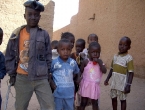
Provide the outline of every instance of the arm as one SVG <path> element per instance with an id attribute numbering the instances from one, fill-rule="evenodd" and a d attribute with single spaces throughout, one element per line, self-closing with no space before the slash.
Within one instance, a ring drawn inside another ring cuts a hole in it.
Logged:
<path id="1" fill-rule="evenodd" d="M 46 52 L 45 50 L 46 56 L 46 60 L 48 67 L 48 74 L 49 74 L 52 60 L 52 54 L 50 42 L 50 38 L 47 32 L 45 31 L 46 45 Z"/>
<path id="2" fill-rule="evenodd" d="M 124 93 L 130 93 L 130 89 L 132 82 L 134 74 L 134 72 L 128 72 L 128 79 L 126 83 L 126 87 L 125 88 Z"/>
<path id="3" fill-rule="evenodd" d="M 15 39 L 9 39 L 7 46 L 5 55 L 5 59 L 6 73 L 8 73 L 10 77 L 11 76 L 16 76 L 16 68 L 17 70 L 16 64 L 17 66 L 16 61 L 16 53 L 14 44 L 16 44 Z M 14 35 L 15 34 L 11 35 L 14 36 Z"/>
<path id="4" fill-rule="evenodd" d="M 77 77 L 77 81 L 79 84 L 82 79 L 82 74 L 84 70 L 84 68 L 87 64 L 88 63 L 88 59 L 84 59 L 86 60 L 82 60 L 84 61 L 82 62 L 80 67 L 80 71 Z"/>
<path id="5" fill-rule="evenodd" d="M 88 63 L 88 59 L 84 59 L 86 60 L 83 60 L 82 64 L 81 62 L 80 71 L 81 73 L 80 75 L 81 77 L 84 70 L 84 68 Z"/>
<path id="6" fill-rule="evenodd" d="M 14 38 L 16 39 L 10 39 L 16 36 L 15 34 L 12 34 L 11 37 L 8 42 L 5 55 L 5 59 L 6 73 L 9 74 L 10 78 L 9 83 L 13 86 L 15 84 L 16 78 L 16 71 L 18 62 L 16 61 L 18 56 L 15 55 L 17 55 L 16 52 L 15 46 L 16 47 L 15 45 L 17 45 L 17 40 L 19 39 Z"/>
<path id="7" fill-rule="evenodd" d="M 133 59 L 132 56 L 130 56 L 128 61 L 127 62 L 127 71 L 128 69 L 127 76 L 126 85 L 124 91 L 124 93 L 130 93 L 130 89 L 132 82 L 134 74 L 133 70 L 134 71 Z"/>
<path id="8" fill-rule="evenodd" d="M 105 81 L 104 80 L 104 85 L 106 85 L 107 86 L 110 78 L 111 78 L 113 70 L 112 68 L 111 68 L 109 73 Z"/>
<path id="9" fill-rule="evenodd" d="M 85 60 L 81 65 L 80 70 L 78 67 L 77 62 L 75 68 L 74 73 L 77 73 L 73 75 L 76 77 L 74 77 L 74 81 L 78 84 L 80 83 L 82 77 L 81 77 L 84 70 L 83 70 L 86 64 L 85 63 L 89 61 L 87 60 Z"/>
<path id="10" fill-rule="evenodd" d="M 57 86 L 56 85 L 54 81 L 53 82 L 52 74 L 50 74 L 49 77 L 49 82 L 52 89 L 55 90 Z"/>
<path id="11" fill-rule="evenodd" d="M 48 80 L 50 85 L 52 89 L 52 91 L 56 89 L 57 86 L 56 85 L 53 79 L 53 74 L 54 70 L 53 66 L 54 67 L 53 61 L 52 61 L 50 69 L 50 73 L 52 74 L 49 74 L 49 80 Z"/>
<path id="12" fill-rule="evenodd" d="M 99 64 L 100 68 L 100 70 L 103 72 L 101 73 L 106 73 L 107 70 L 104 64 L 103 65 L 103 61 L 100 59 L 95 58 L 95 59 L 92 60 L 96 62 Z"/>
<path id="13" fill-rule="evenodd" d="M 79 73 L 74 74 L 74 80 L 78 85 L 80 82 L 80 73 L 81 75 L 80 71 Z"/>

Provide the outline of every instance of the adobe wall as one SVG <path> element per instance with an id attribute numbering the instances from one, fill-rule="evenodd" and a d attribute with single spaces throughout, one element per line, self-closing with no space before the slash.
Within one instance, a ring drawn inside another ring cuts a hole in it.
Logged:
<path id="1" fill-rule="evenodd" d="M 7 44 L 7 42 L 13 30 L 18 27 L 24 24 L 26 24 L 24 17 L 24 8 L 23 3 L 27 0 L 0 0 L 0 27 L 3 29 L 4 33 L 4 37 L 2 45 L 0 46 L 0 50 L 3 51 L 4 51 Z M 49 0 L 39 0 L 41 3 L 45 5 L 45 10 L 42 14 L 41 12 L 41 18 L 39 23 L 40 27 L 44 28 L 45 29 L 49 32 L 49 33 L 52 38 L 53 30 L 53 26 L 54 10 L 54 5 L 55 5 L 53 1 Z"/>
<path id="2" fill-rule="evenodd" d="M 129 53 L 133 56 L 134 60 L 135 71 L 135 75 L 142 78 L 145 78 L 145 45 L 144 47 L 145 41 L 145 30 L 144 32 L 145 26 L 145 1 L 143 0 L 111 0 L 107 3 L 106 0 L 79 0 L 79 10 L 78 14 L 72 17 L 71 22 L 69 26 L 69 31 L 73 33 L 75 35 L 76 39 L 81 38 L 85 38 L 83 39 L 87 40 L 87 36 L 91 33 L 96 33 L 99 37 L 99 44 L 100 42 L 102 48 L 101 57 L 106 64 L 109 69 L 110 65 L 113 55 L 117 53 L 118 51 L 118 43 L 121 37 L 126 36 L 130 37 L 132 41 L 131 50 L 129 50 Z M 53 33 L 53 39 L 58 39 L 58 38 L 63 30 L 60 29 Z M 93 14 L 95 14 L 95 19 L 93 20 L 89 20 L 89 18 L 93 17 Z"/>

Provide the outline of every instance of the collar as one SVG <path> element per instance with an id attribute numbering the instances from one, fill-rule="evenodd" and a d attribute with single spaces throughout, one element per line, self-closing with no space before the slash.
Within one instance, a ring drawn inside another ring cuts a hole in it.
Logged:
<path id="1" fill-rule="evenodd" d="M 121 54 L 118 52 L 118 55 L 123 56 L 127 55 L 128 53 L 128 52 Z"/>
<path id="2" fill-rule="evenodd" d="M 60 63 L 68 63 L 70 64 L 70 59 L 71 61 L 70 57 L 68 58 L 66 62 L 63 61 L 60 57 L 59 55 L 58 60 Z"/>
<path id="3" fill-rule="evenodd" d="M 25 25 L 21 25 L 23 26 L 19 27 L 12 32 L 13 35 L 12 35 L 10 39 L 16 39 L 18 36 L 21 30 L 25 28 L 27 26 Z M 43 30 L 39 27 L 38 25 L 38 29 Z"/>

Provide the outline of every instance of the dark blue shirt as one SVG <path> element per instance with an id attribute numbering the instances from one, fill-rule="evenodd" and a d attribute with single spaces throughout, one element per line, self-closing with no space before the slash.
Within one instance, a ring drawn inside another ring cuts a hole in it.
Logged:
<path id="1" fill-rule="evenodd" d="M 0 52 L 0 79 L 3 79 L 6 74 L 5 59 L 5 58 L 2 52 Z"/>

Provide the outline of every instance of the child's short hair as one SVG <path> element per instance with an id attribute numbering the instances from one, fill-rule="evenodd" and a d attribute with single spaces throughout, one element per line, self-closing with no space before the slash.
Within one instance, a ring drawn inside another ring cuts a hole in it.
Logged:
<path id="1" fill-rule="evenodd" d="M 99 43 L 97 42 L 91 42 L 89 45 L 89 49 L 94 46 L 97 47 L 99 47 L 101 50 L 101 47 Z"/>
<path id="2" fill-rule="evenodd" d="M 131 43 L 131 39 L 129 37 L 125 36 L 120 39 L 126 38 L 129 45 L 130 47 Z"/>
<path id="3" fill-rule="evenodd" d="M 69 40 L 65 39 L 62 39 L 58 41 L 58 49 L 60 47 L 62 43 L 69 43 L 71 47 L 71 42 Z"/>
<path id="4" fill-rule="evenodd" d="M 69 32 L 65 32 L 61 34 L 61 39 L 69 39 L 67 38 L 71 37 L 75 38 L 73 34 Z"/>
<path id="5" fill-rule="evenodd" d="M 53 40 L 51 43 L 51 47 L 54 49 L 57 49 L 58 45 L 58 41 L 57 40 Z"/>
<path id="6" fill-rule="evenodd" d="M 86 43 L 84 39 L 77 39 L 76 43 L 77 42 L 81 42 L 83 44 L 84 48 Z"/>
<path id="7" fill-rule="evenodd" d="M 94 34 L 90 34 L 88 37 L 88 41 L 89 39 L 89 37 L 92 36 L 96 37 L 97 41 L 98 40 L 98 36 L 97 35 L 93 33 Z"/>

